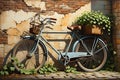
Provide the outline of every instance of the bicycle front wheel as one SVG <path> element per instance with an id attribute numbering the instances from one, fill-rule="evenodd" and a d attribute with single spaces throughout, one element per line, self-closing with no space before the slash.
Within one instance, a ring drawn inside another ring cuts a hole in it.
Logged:
<path id="1" fill-rule="evenodd" d="M 75 42 L 74 49 L 73 51 L 78 52 L 87 52 L 87 56 L 81 57 L 76 60 L 77 62 L 79 67 L 85 71 L 96 71 L 101 69 L 104 65 L 106 61 L 107 57 L 107 51 L 105 43 L 99 38 L 92 36 L 86 36 L 88 37 L 84 37 L 79 40 Z"/>
<path id="2" fill-rule="evenodd" d="M 13 51 L 13 57 L 14 61 L 13 59 L 14 62 L 13 63 L 16 69 L 19 71 L 23 69 L 28 70 L 36 70 L 36 71 L 41 67 L 42 67 L 45 62 L 47 57 L 45 55 L 45 49 L 42 44 L 40 44 L 38 45 L 36 50 L 31 57 L 30 55 L 29 57 L 29 54 L 32 49 L 35 42 L 34 40 L 24 39 L 20 41 L 15 47 Z"/>

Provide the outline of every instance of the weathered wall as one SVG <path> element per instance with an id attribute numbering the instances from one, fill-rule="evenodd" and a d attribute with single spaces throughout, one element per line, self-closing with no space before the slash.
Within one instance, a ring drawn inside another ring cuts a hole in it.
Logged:
<path id="1" fill-rule="evenodd" d="M 105 13 L 105 14 L 109 14 L 110 8 L 110 6 L 109 1 L 105 0 L 68 0 L 0 0 L 0 27 L 1 31 L 7 32 L 7 38 L 2 36 L 2 39 L 0 39 L 0 57 L 5 57 L 6 55 L 20 39 L 20 35 L 25 31 L 28 31 L 30 27 L 29 22 L 29 18 L 33 16 L 35 13 L 40 11 L 43 10 L 46 12 L 40 15 L 47 17 L 52 17 L 57 18 L 57 22 L 53 28 L 53 30 L 46 28 L 45 31 L 68 31 L 66 26 L 70 26 L 75 20 L 77 17 L 81 15 L 84 11 L 99 10 Z M 46 38 L 55 39 L 68 39 L 69 37 L 69 36 L 61 34 L 45 34 Z M 64 47 L 68 44 L 64 41 L 57 41 L 53 42 L 52 40 L 51 44 L 58 49 L 63 50 L 66 48 Z M 51 54 L 53 55 L 51 59 L 51 57 L 48 58 L 48 62 L 53 63 L 53 59 L 54 61 L 57 57 L 57 56 L 53 50 L 49 49 L 50 53 Z M 3 43 L 3 38 L 6 40 L 4 40 L 6 44 Z M 55 37 L 58 36 L 60 37 Z M 2 58 L 0 58 L 1 59 L 2 61 Z"/>
<path id="2" fill-rule="evenodd" d="M 115 17 L 115 26 L 113 28 L 114 33 L 113 31 L 113 37 L 114 45 L 116 52 L 117 53 L 115 57 L 116 63 L 115 62 L 116 66 L 115 64 L 117 70 L 120 71 L 120 0 L 114 0 L 113 2 L 112 0 L 113 6 L 112 5 L 113 10 L 113 14 Z"/>
<path id="3" fill-rule="evenodd" d="M 66 26 L 70 26 L 75 20 L 78 16 L 80 16 L 82 12 L 86 11 L 90 11 L 91 9 L 91 4 L 90 0 L 0 0 L 0 27 L 1 31 L 5 30 L 8 36 L 6 39 L 7 43 L 8 44 L 0 44 L 0 56 L 2 57 L 6 56 L 6 55 L 20 39 L 20 35 L 25 31 L 28 31 L 30 27 L 29 22 L 29 18 L 33 16 L 36 12 L 38 12 L 42 10 L 45 10 L 45 12 L 44 14 L 40 14 L 44 17 L 52 17 L 57 18 L 57 22 L 53 28 L 53 30 L 49 29 L 46 28 L 45 31 L 68 31 Z M 66 45 L 66 42 L 64 41 L 57 41 L 53 42 L 50 42 L 52 45 L 58 49 L 64 49 Z M 57 34 L 47 34 L 45 35 L 47 38 L 56 39 L 67 39 L 66 35 Z M 50 53 L 52 54 L 54 58 L 57 58 L 57 56 L 53 51 L 49 49 Z M 53 58 L 48 58 L 48 62 L 52 62 Z M 2 39 L 0 42 L 2 43 L 3 41 Z M 60 37 L 55 37 L 58 36 Z"/>

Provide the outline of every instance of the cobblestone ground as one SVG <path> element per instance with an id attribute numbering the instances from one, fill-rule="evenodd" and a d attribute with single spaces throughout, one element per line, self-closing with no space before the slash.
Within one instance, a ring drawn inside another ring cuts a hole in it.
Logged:
<path id="1" fill-rule="evenodd" d="M 76 74 L 72 73 L 59 72 L 53 73 L 42 75 L 39 74 L 35 75 L 20 75 L 16 74 L 8 76 L 2 76 L 0 79 L 1 80 L 120 80 L 120 73 L 116 72 L 103 71 L 99 71 L 97 72 L 80 72 Z"/>

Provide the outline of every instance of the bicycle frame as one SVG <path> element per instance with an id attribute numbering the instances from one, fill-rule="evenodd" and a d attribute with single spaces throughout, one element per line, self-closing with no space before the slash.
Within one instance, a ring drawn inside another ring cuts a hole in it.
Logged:
<path id="1" fill-rule="evenodd" d="M 31 54 L 35 52 L 33 51 L 35 51 L 37 46 L 40 40 L 45 46 L 46 44 L 55 51 L 58 55 L 62 55 L 62 53 L 52 46 L 42 35 L 44 32 L 43 33 L 44 28 L 47 23 L 44 23 L 45 20 L 42 21 L 44 22 L 40 22 L 42 23 L 38 26 L 40 26 L 40 31 L 36 37 L 36 39 L 35 46 L 34 44 L 32 51 L 31 49 Z M 79 37 L 75 34 L 74 30 L 72 33 L 72 31 L 70 32 L 64 32 L 71 35 L 71 38 L 66 50 L 64 54 L 66 56 L 68 52 L 74 37 L 78 38 L 79 40 Z M 54 21 L 49 21 L 52 22 L 54 23 Z M 51 19 L 54 20 L 56 19 Z M 39 17 L 40 17 L 40 16 L 39 15 Z M 46 19 L 47 19 L 47 18 L 46 17 Z M 47 31 L 47 33 L 48 33 L 48 32 Z"/>
<path id="2" fill-rule="evenodd" d="M 43 31 L 46 26 L 45 26 L 47 23 L 52 25 L 52 23 L 55 23 L 54 18 L 46 18 L 40 21 L 42 23 L 34 22 L 34 21 L 30 23 L 33 27 L 34 28 L 36 28 L 36 26 L 38 27 L 39 25 L 38 31 L 39 29 L 39 34 L 38 32 L 36 33 L 37 30 L 35 29 L 35 32 L 29 31 L 33 34 L 32 35 L 28 33 L 27 37 L 26 35 L 20 36 L 23 38 L 17 46 L 16 44 L 15 50 L 13 52 L 13 57 L 18 58 L 19 58 L 19 55 L 16 54 L 23 53 L 23 55 L 25 51 L 25 57 L 22 57 L 25 59 L 20 58 L 22 59 L 18 60 L 26 66 L 23 68 L 29 69 L 29 67 L 32 64 L 30 63 L 27 68 L 28 61 L 27 63 L 25 60 L 24 64 L 23 62 L 24 59 L 29 61 L 29 60 L 32 61 L 32 57 L 36 57 L 34 58 L 33 59 L 33 64 L 35 65 L 31 66 L 36 69 L 37 70 L 44 65 L 46 60 L 47 60 L 48 52 L 47 47 L 50 47 L 58 56 L 58 61 L 63 62 L 61 63 L 65 65 L 68 64 L 71 60 L 73 63 L 73 61 L 77 62 L 79 67 L 86 71 L 95 71 L 100 69 L 101 68 L 102 68 L 106 61 L 107 57 L 107 52 L 106 50 L 107 46 L 102 39 L 99 39 L 101 38 L 96 36 L 98 35 L 93 36 L 89 35 L 81 34 L 79 27 L 74 27 L 73 29 L 71 25 L 71 27 L 66 27 L 72 32 L 61 32 L 63 34 L 68 34 L 72 37 L 69 39 L 69 43 L 65 46 L 66 50 L 64 52 L 57 50 L 54 46 L 50 44 L 48 39 L 43 36 L 44 33 L 52 33 L 50 32 L 45 32 Z M 18 71 L 19 70 L 22 68 L 15 64 L 14 65 Z M 20 44 L 25 44 L 26 47 L 23 47 L 25 46 Z M 52 32 L 55 33 L 55 34 L 60 32 L 54 32 Z M 39 60 L 40 59 L 43 61 L 39 62 Z M 96 55 L 96 54 L 100 54 L 101 55 Z M 29 29 L 32 30 L 32 29 L 33 28 Z M 98 63 L 97 64 L 97 65 L 94 64 Z M 102 59 L 101 57 L 102 54 Z M 39 15 L 38 17 L 40 17 Z M 42 53 L 42 57 L 41 55 Z M 39 50 L 40 49 L 42 50 Z M 31 67 L 30 68 L 32 69 Z"/>
<path id="3" fill-rule="evenodd" d="M 35 43 L 31 51 L 30 52 L 31 57 L 33 53 L 34 55 L 35 50 L 36 52 L 37 46 L 38 44 L 39 46 L 39 42 L 41 42 L 46 46 L 47 45 L 54 51 L 55 51 L 56 54 L 57 52 L 58 58 L 59 61 L 61 58 L 61 57 L 66 58 L 66 57 L 70 59 L 73 58 L 75 58 L 85 56 L 87 55 L 87 52 L 68 52 L 72 43 L 73 39 L 76 38 L 77 38 L 78 41 L 79 37 L 80 39 L 82 35 L 80 36 L 80 33 L 78 36 L 75 29 L 75 31 L 68 32 L 64 32 L 62 33 L 71 35 L 71 38 L 69 43 L 64 53 L 62 53 L 59 51 L 46 40 L 48 39 L 46 39 L 41 35 L 44 33 L 51 33 L 49 32 L 43 32 L 45 25 L 46 24 L 42 23 L 41 23 L 40 27 L 41 25 L 40 32 L 39 31 L 38 35 L 34 35 L 36 36 L 34 40 L 35 40 Z M 57 32 L 55 33 L 60 33 L 58 32 Z"/>
<path id="4" fill-rule="evenodd" d="M 31 49 L 30 53 L 31 57 L 33 53 L 34 55 L 35 50 L 36 52 L 37 46 L 38 46 L 40 42 L 44 45 L 47 51 L 48 51 L 46 47 L 47 44 L 54 52 L 55 50 L 55 54 L 56 52 L 58 56 L 58 60 L 61 60 L 61 58 L 65 60 L 64 66 L 65 65 L 68 63 L 69 63 L 70 59 L 75 58 L 84 57 L 91 56 L 91 53 L 90 55 L 86 55 L 89 53 L 85 52 L 74 52 L 74 50 L 73 48 L 72 52 L 68 52 L 72 43 L 73 39 L 77 38 L 78 43 L 79 41 L 82 37 L 83 36 L 79 34 L 78 36 L 78 32 L 77 34 L 78 30 L 74 30 L 70 32 L 63 32 L 63 33 L 71 35 L 71 38 L 69 43 L 65 51 L 64 53 L 63 51 L 63 53 L 59 51 L 46 40 L 48 39 L 46 39 L 41 35 L 44 33 L 51 33 L 49 32 L 43 32 L 45 25 L 46 24 L 42 23 L 40 25 L 40 30 L 37 36 L 36 34 L 34 40 L 35 42 L 32 49 Z M 76 47 L 73 46 L 74 49 Z M 59 33 L 58 31 L 57 33 Z M 31 37 L 30 35 L 29 37 Z"/>
<path id="5" fill-rule="evenodd" d="M 51 48 L 59 55 L 61 55 L 61 52 L 59 51 L 53 46 L 47 41 L 49 40 L 46 40 L 42 35 L 41 37 L 40 35 L 39 40 L 46 44 Z M 70 34 L 71 36 L 70 42 L 69 43 L 65 52 L 67 54 L 68 51 L 70 47 L 74 37 L 75 37 L 75 33 L 71 32 L 60 32 L 66 34 Z M 45 33 L 51 33 L 49 32 L 42 32 Z M 54 32 L 57 33 L 61 33 L 59 32 Z"/>

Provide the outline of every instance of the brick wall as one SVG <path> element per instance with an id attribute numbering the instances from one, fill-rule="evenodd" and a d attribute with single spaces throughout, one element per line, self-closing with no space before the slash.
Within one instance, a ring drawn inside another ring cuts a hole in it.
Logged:
<path id="1" fill-rule="evenodd" d="M 1 30 L 1 27 L 3 32 L 5 28 L 7 31 L 7 37 L 2 35 L 0 38 L 0 57 L 3 57 L 7 54 L 12 47 L 19 41 L 19 37 L 24 30 L 28 30 L 29 26 L 28 21 L 27 19 L 19 20 L 19 18 L 23 18 L 27 16 L 28 14 L 32 14 L 29 12 L 38 12 L 41 10 L 45 10 L 45 14 L 43 15 L 50 16 L 54 17 L 58 19 L 57 25 L 54 28 L 55 32 L 57 30 L 61 31 L 66 31 L 66 26 L 67 26 L 71 25 L 72 21 L 70 20 L 74 20 L 74 17 L 76 17 L 80 14 L 85 11 L 95 10 L 99 10 L 106 14 L 109 14 L 111 10 L 111 8 L 110 1 L 108 0 L 0 0 L 0 15 L 4 15 L 0 17 L 0 28 Z M 118 27 L 117 27 L 113 29 L 117 30 L 114 34 L 115 44 L 117 44 L 119 45 L 116 45 L 117 51 L 118 53 L 120 48 L 119 46 L 120 42 L 119 37 L 120 39 L 119 32 L 119 23 L 116 23 L 116 27 L 117 25 Z M 119 14 L 120 11 L 118 11 L 120 8 L 118 5 L 119 0 L 115 0 L 114 2 L 114 6 L 113 7 L 115 16 L 118 17 L 118 19 L 116 19 L 116 22 L 120 21 L 119 20 Z M 57 48 L 63 49 L 63 44 L 64 46 L 65 42 L 63 43 L 59 41 L 59 45 L 58 43 L 50 43 L 52 44 Z M 56 38 L 56 35 L 50 35 L 52 36 L 48 35 L 46 36 L 49 37 Z M 57 35 L 60 38 L 65 38 L 66 35 L 62 36 L 61 35 Z M 39 4 L 34 2 L 36 1 L 43 3 L 43 4 L 36 5 Z M 57 55 L 53 53 L 55 52 L 51 52 L 54 56 L 56 56 Z M 5 27 L 2 27 L 1 24 L 4 24 Z M 6 20 L 2 20 L 4 17 L 5 17 Z M 48 60 L 49 61 L 51 61 L 50 57 Z M 0 58 L 1 59 L 0 62 L 4 61 Z M 15 18 L 16 19 L 11 19 L 11 18 Z M 8 43 L 9 44 L 4 44 L 4 43 Z M 25 2 L 28 1 L 30 2 Z M 41 7 L 38 6 L 40 5 Z M 45 6 L 44 4 L 45 2 Z M 58 57 L 54 57 L 56 58 Z M 118 58 L 120 58 L 119 56 Z M 33 4 L 34 3 L 36 4 Z M 3 22 L 4 21 L 6 22 Z M 9 23 L 11 24 L 8 24 Z M 120 62 L 119 63 L 120 65 Z"/>
<path id="2" fill-rule="evenodd" d="M 61 31 L 62 30 L 66 31 L 68 29 L 65 27 L 72 24 L 72 20 L 74 20 L 74 17 L 79 16 L 80 13 L 84 11 L 89 11 L 90 9 L 90 0 L 0 0 L 0 27 L 1 31 L 6 31 L 7 35 L 7 37 L 6 38 L 6 33 L 4 37 L 2 33 L 0 39 L 0 64 L 2 64 L 2 58 L 6 56 L 8 53 L 19 40 L 20 38 L 20 36 L 23 32 L 28 30 L 30 25 L 29 24 L 28 17 L 32 17 L 36 11 L 37 12 L 38 12 L 42 10 L 46 10 L 45 11 L 44 15 L 47 16 L 51 16 L 57 18 L 58 21 L 55 27 L 54 28 L 55 32 L 57 30 Z M 66 43 L 64 42 L 60 42 L 60 41 L 57 43 L 50 43 L 57 48 L 61 48 L 61 49 L 65 48 L 62 46 Z M 61 36 L 59 33 L 58 37 L 59 36 L 58 38 L 60 38 L 64 39 L 67 36 L 65 35 Z M 56 35 L 46 35 L 51 38 L 56 38 L 56 37 Z M 57 55 L 50 51 L 55 57 L 55 59 Z M 49 57 L 48 62 L 50 62 L 53 60 L 50 58 Z M 85 5 L 85 9 L 84 7 Z M 50 31 L 49 29 L 48 31 Z M 8 44 L 5 44 L 6 43 Z"/>
<path id="3" fill-rule="evenodd" d="M 12 10 L 17 11 L 21 9 L 25 10 L 26 11 L 32 11 L 30 10 L 35 11 L 39 11 L 41 9 L 29 7 L 22 1 L 24 0 L 0 0 L 0 6 L 1 4 L 0 9 L 0 13 L 4 11 Z"/>
<path id="4" fill-rule="evenodd" d="M 73 16 L 74 17 L 76 17 L 81 12 L 91 8 L 92 10 L 99 10 L 106 14 L 112 13 L 111 12 L 111 2 L 108 0 L 0 0 L 0 14 L 3 14 L 5 10 L 6 11 L 9 11 L 4 14 L 8 16 L 6 17 L 9 17 L 10 16 L 9 20 L 11 24 L 7 24 L 7 27 L 6 27 L 8 35 L 3 36 L 3 33 L 0 37 L 0 57 L 3 57 L 4 57 L 15 44 L 16 43 L 19 41 L 19 34 L 20 36 L 24 29 L 25 31 L 26 29 L 25 27 L 29 28 L 29 23 L 28 25 L 27 19 L 25 19 L 21 21 L 15 21 L 11 20 L 11 16 L 12 15 L 8 15 L 8 13 L 14 14 L 19 14 L 20 18 L 23 16 L 24 17 L 30 12 L 36 12 L 40 11 L 44 7 L 47 9 L 44 9 L 46 13 L 44 14 L 48 16 L 49 16 L 53 13 L 57 13 L 57 16 L 59 23 L 57 21 L 57 26 L 54 27 L 54 30 L 62 30 L 66 31 L 66 27 L 64 26 L 68 26 L 72 22 L 68 20 L 74 20 Z M 113 12 L 116 18 L 115 21 L 114 33 L 113 37 L 114 35 L 113 41 L 114 39 L 114 45 L 117 53 L 116 60 L 116 66 L 120 69 L 120 34 L 120 1 L 118 0 L 114 0 L 113 3 L 113 8 L 112 6 Z M 30 5 L 29 5 L 24 1 L 38 1 L 45 2 L 45 6 L 42 4 L 44 6 L 40 7 L 36 7 L 33 5 L 35 4 L 31 5 L 33 3 L 29 3 Z M 55 47 L 59 48 L 63 47 L 63 44 L 65 43 L 60 42 L 60 44 L 56 43 L 55 46 Z M 92 5 L 84 8 L 82 8 L 82 7 L 90 3 Z M 46 35 L 49 37 L 56 38 L 56 35 L 54 36 L 55 35 L 50 36 Z M 0 58 L 0 62 L 4 61 L 2 59 L 2 58 Z M 57 35 L 60 38 L 64 38 L 60 36 L 62 35 Z M 54 52 L 50 52 L 54 55 L 55 55 Z M 53 17 L 56 17 L 56 15 L 53 15 Z M 1 25 L 2 23 L 0 20 L 0 23 Z M 50 61 L 51 59 L 49 58 L 48 60 Z M 14 23 L 12 25 L 11 21 L 12 22 Z M 4 44 L 4 43 L 8 43 L 9 44 Z M 0 25 L 0 29 L 2 26 Z M 8 23 L 8 22 L 9 21 L 5 22 Z M 55 44 L 53 43 L 52 43 L 53 45 Z M 19 11 L 22 10 L 24 11 Z M 66 34 L 64 37 L 65 38 Z M 89 8 L 87 7 L 91 7 Z M 16 17 L 15 15 L 14 17 Z M 16 18 L 15 20 L 17 20 Z M 11 10 L 13 11 L 10 11 Z M 0 18 L 1 19 L 1 16 Z"/>
<path id="5" fill-rule="evenodd" d="M 120 0 L 114 0 L 113 2 L 112 0 L 113 7 L 112 5 L 113 10 L 112 8 L 113 12 L 114 17 L 115 15 L 115 26 L 113 26 L 113 32 L 114 30 L 113 34 L 113 37 L 114 45 L 116 52 L 117 53 L 115 57 L 116 63 L 115 62 L 117 70 L 120 71 Z"/>
<path id="6" fill-rule="evenodd" d="M 62 14 L 64 14 L 76 11 L 78 9 L 82 6 L 83 6 L 91 1 L 89 0 L 42 0 L 44 1 L 48 4 L 46 6 L 48 11 L 51 11 L 52 10 Z"/>
<path id="7" fill-rule="evenodd" d="M 52 11 L 51 10 L 62 14 L 66 14 L 72 12 L 74 12 L 82 6 L 83 6 L 91 1 L 89 0 L 84 0 L 86 1 L 82 0 L 42 0 L 43 1 L 46 3 L 46 9 L 47 7 L 46 12 L 48 11 Z M 17 11 L 22 10 L 28 12 L 38 12 L 42 9 L 39 8 L 36 8 L 31 6 L 27 6 L 24 1 L 25 0 L 0 0 L 0 14 L 4 11 L 9 11 L 10 10 Z M 7 41 L 6 35 L 1 37 L 0 36 L 1 40 L 0 38 L 0 44 L 5 43 L 7 43 L 8 39 Z M 32 0 L 28 0 L 30 1 Z M 42 1 L 40 0 L 38 0 L 40 1 Z"/>
<path id="8" fill-rule="evenodd" d="M 8 43 L 7 34 L 4 32 L 0 30 L 0 44 L 7 44 Z"/>
<path id="9" fill-rule="evenodd" d="M 73 12 L 80 8 L 80 7 L 85 5 L 86 4 L 90 2 L 90 0 L 38 0 L 40 1 L 44 1 L 46 4 L 46 9 L 47 7 L 46 11 L 52 11 L 50 10 L 55 11 L 59 13 L 63 13 L 61 14 L 65 13 L 64 14 L 71 12 Z M 40 11 L 40 8 L 34 8 L 30 6 L 27 6 L 24 1 L 25 0 L 0 0 L 0 13 L 3 11 L 12 10 L 17 11 L 21 9 L 25 11 L 36 11 L 34 12 L 39 11 Z M 28 0 L 31 1 L 33 0 Z"/>

